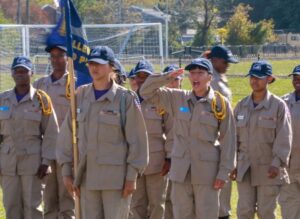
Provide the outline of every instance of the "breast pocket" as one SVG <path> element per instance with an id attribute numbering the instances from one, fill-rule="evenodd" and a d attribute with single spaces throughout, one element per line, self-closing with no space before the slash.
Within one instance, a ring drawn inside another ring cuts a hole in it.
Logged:
<path id="1" fill-rule="evenodd" d="M 261 119 L 261 117 L 258 121 L 257 126 L 258 126 L 257 135 L 257 139 L 259 142 L 266 143 L 273 143 L 275 138 L 276 125 L 276 121 L 275 120 L 267 119 Z"/>
<path id="2" fill-rule="evenodd" d="M 40 130 L 40 126 L 42 117 L 41 112 L 25 112 L 24 115 L 25 126 L 24 127 L 26 135 L 39 135 L 41 134 Z"/>
<path id="3" fill-rule="evenodd" d="M 162 135 L 163 131 L 162 126 L 162 116 L 158 115 L 158 113 L 157 112 L 153 110 L 149 110 L 144 113 L 144 116 L 147 129 L 148 134 L 157 135 Z"/>
<path id="4" fill-rule="evenodd" d="M 218 121 L 214 116 L 212 113 L 206 112 L 205 113 L 201 113 L 198 120 L 199 124 L 198 133 L 198 138 L 199 138 L 205 141 L 214 142 L 217 140 L 218 134 Z"/>
<path id="5" fill-rule="evenodd" d="M 10 125 L 11 112 L 10 110 L 8 111 L 0 111 L 0 134 L 5 135 L 9 135 L 10 133 L 11 128 Z"/>
<path id="6" fill-rule="evenodd" d="M 189 129 L 190 125 L 191 113 L 187 112 L 178 112 L 178 114 L 176 116 L 174 126 L 175 124 L 174 130 L 176 135 L 184 137 L 188 137 L 189 135 Z"/>
<path id="7" fill-rule="evenodd" d="M 240 142 L 246 142 L 247 140 L 247 130 L 246 126 L 247 124 L 247 120 L 245 119 L 241 119 L 243 120 L 237 120 L 236 124 L 237 130 L 237 141 Z"/>
<path id="8" fill-rule="evenodd" d="M 111 144 L 120 144 L 120 142 L 122 139 L 121 125 L 120 116 L 121 115 L 117 114 L 112 115 L 100 113 L 98 120 L 99 124 L 98 134 L 98 138 L 99 142 L 103 142 Z"/>
<path id="9" fill-rule="evenodd" d="M 126 144 L 124 141 L 123 134 L 121 130 L 121 123 L 119 114 L 109 114 L 111 115 L 101 113 L 98 120 L 99 124 L 98 135 L 98 141 L 100 144 L 98 147 L 97 161 L 99 164 L 120 165 L 124 165 L 127 151 Z"/>

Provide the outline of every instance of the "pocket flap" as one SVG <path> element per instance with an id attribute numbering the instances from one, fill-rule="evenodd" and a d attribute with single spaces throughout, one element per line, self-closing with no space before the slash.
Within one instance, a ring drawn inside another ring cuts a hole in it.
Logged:
<path id="1" fill-rule="evenodd" d="M 178 116 L 177 117 L 179 120 L 190 121 L 191 117 L 191 113 L 189 112 L 178 112 Z"/>
<path id="2" fill-rule="evenodd" d="M 154 109 L 146 109 L 144 115 L 145 118 L 148 119 L 157 120 L 161 120 L 162 118 L 163 117 L 159 115 L 156 109 L 156 107 L 154 111 Z"/>
<path id="3" fill-rule="evenodd" d="M 259 118 L 258 123 L 258 127 L 267 128 L 272 128 L 272 129 L 276 128 L 276 120 L 265 119 Z"/>
<path id="4" fill-rule="evenodd" d="M 28 111 L 24 113 L 24 119 L 27 120 L 37 121 L 41 121 L 42 117 L 41 113 L 39 112 L 34 112 Z"/>
<path id="5" fill-rule="evenodd" d="M 106 156 L 101 156 L 97 157 L 97 162 L 98 164 L 107 165 L 123 165 L 125 164 L 125 160 L 123 159 L 114 159 L 110 157 Z"/>
<path id="6" fill-rule="evenodd" d="M 70 102 L 67 98 L 66 95 L 59 95 L 58 98 L 55 99 L 55 101 L 52 101 L 59 105 L 62 105 L 67 107 L 70 106 Z"/>
<path id="7" fill-rule="evenodd" d="M 4 154 L 8 154 L 10 150 L 10 146 L 8 145 L 1 145 L 1 153 Z"/>
<path id="8" fill-rule="evenodd" d="M 99 120 L 100 122 L 111 125 L 120 126 L 121 124 L 119 123 L 121 123 L 119 114 L 113 115 L 111 115 L 100 113 Z"/>
<path id="9" fill-rule="evenodd" d="M 30 145 L 32 146 L 27 146 L 26 149 L 26 153 L 29 154 L 36 154 L 40 153 L 41 149 L 40 145 Z"/>
<path id="10" fill-rule="evenodd" d="M 204 112 L 201 112 L 201 114 L 199 118 L 200 123 L 216 127 L 218 127 L 218 122 L 217 120 L 212 113 L 206 112 L 202 111 Z"/>
<path id="11" fill-rule="evenodd" d="M 9 110 L 7 111 L 0 111 L 0 120 L 4 120 L 9 119 L 11 115 L 11 111 Z"/>

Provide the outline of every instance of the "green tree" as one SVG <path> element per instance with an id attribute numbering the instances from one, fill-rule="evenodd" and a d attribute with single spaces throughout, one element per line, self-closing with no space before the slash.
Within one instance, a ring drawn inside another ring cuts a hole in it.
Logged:
<path id="1" fill-rule="evenodd" d="M 236 5 L 240 3 L 248 4 L 255 9 L 250 12 L 250 17 L 253 22 L 258 22 L 264 19 L 274 19 L 274 27 L 277 29 L 288 29 L 294 31 L 300 31 L 300 13 L 299 15 L 300 1 L 298 0 L 284 0 L 286 1 L 278 0 L 263 0 L 265 1 L 259 0 L 235 0 Z"/>
<path id="2" fill-rule="evenodd" d="M 274 29 L 274 24 L 272 20 L 263 20 L 255 23 L 250 20 L 249 11 L 252 9 L 249 5 L 239 4 L 236 8 L 234 13 L 226 25 L 227 33 L 228 31 L 226 42 L 231 45 L 262 44 L 268 42 L 272 42 L 275 40 Z"/>
<path id="3" fill-rule="evenodd" d="M 249 13 L 248 13 L 251 8 L 250 7 L 243 4 L 241 4 L 237 6 L 233 15 L 229 20 L 227 24 L 226 23 L 226 28 L 228 32 L 226 42 L 231 45 L 236 45 L 249 44 L 251 40 L 251 38 L 250 34 L 253 28 L 254 28 L 254 24 L 250 21 L 249 17 Z"/>
<path id="4" fill-rule="evenodd" d="M 215 41 L 214 33 L 217 26 L 217 18 L 219 15 L 219 11 L 217 5 L 218 7 L 219 1 L 217 0 L 202 0 L 200 3 L 201 11 L 203 11 L 204 12 L 200 14 L 200 21 L 198 21 L 199 19 L 196 20 L 197 24 L 197 32 L 194 38 L 193 45 L 196 46 L 210 45 L 214 43 Z"/>
<path id="5" fill-rule="evenodd" d="M 10 24 L 14 23 L 12 20 L 7 18 L 4 14 L 1 8 L 0 11 L 0 24 Z"/>
<path id="6" fill-rule="evenodd" d="M 262 44 L 268 42 L 274 42 L 276 39 L 274 32 L 274 24 L 273 20 L 263 20 L 261 21 L 254 25 L 256 26 L 251 30 L 251 44 Z"/>

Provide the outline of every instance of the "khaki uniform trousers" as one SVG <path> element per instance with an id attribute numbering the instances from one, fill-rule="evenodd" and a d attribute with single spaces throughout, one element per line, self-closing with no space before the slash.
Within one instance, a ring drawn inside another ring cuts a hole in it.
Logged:
<path id="1" fill-rule="evenodd" d="M 238 194 L 239 195 L 237 211 L 238 219 L 253 219 L 256 212 L 259 219 L 275 219 L 275 212 L 277 199 L 279 195 L 280 186 L 276 185 L 272 185 L 252 186 L 251 183 L 251 173 L 249 169 L 244 176 L 243 182 L 237 182 Z"/>
<path id="2" fill-rule="evenodd" d="M 164 215 L 167 189 L 168 180 L 167 176 L 162 177 L 159 172 L 158 174 L 142 175 L 137 180 L 137 189 L 134 193 L 132 198 L 131 209 L 131 215 L 132 219 L 147 219 L 145 218 L 154 219 L 163 219 Z"/>
<path id="3" fill-rule="evenodd" d="M 132 196 L 127 197 L 126 199 L 122 197 L 123 190 L 90 190 L 85 187 L 84 183 L 80 188 L 81 215 L 82 219 L 127 219 L 128 217 L 131 199 Z"/>
<path id="4" fill-rule="evenodd" d="M 294 174 L 290 175 L 291 179 L 293 178 L 294 179 L 291 184 L 287 184 L 283 185 L 281 189 L 279 201 L 281 206 L 282 218 L 285 219 L 299 219 L 300 217 L 300 173 L 296 174 Z"/>
<path id="5" fill-rule="evenodd" d="M 171 197 L 173 205 L 173 209 L 174 219 L 215 219 L 218 217 L 219 201 L 219 191 L 213 189 L 212 185 L 191 184 L 191 177 L 190 170 L 185 180 L 185 182 L 181 183 L 172 181 L 172 186 Z"/>
<path id="6" fill-rule="evenodd" d="M 42 185 L 41 180 L 36 177 L 38 176 L 28 175 L 18 175 L 14 176 L 2 175 L 3 202 L 6 214 L 6 219 L 41 219 L 43 218 L 41 205 L 42 201 Z"/>
<path id="7" fill-rule="evenodd" d="M 46 176 L 45 180 L 44 201 L 44 219 L 69 219 L 74 218 L 74 200 L 69 194 L 65 186 L 64 185 L 61 170 L 61 166 L 57 164 L 58 163 L 53 161 L 51 164 L 51 169 L 52 171 L 50 175 Z"/>
<path id="8" fill-rule="evenodd" d="M 224 186 L 220 192 L 219 200 L 220 204 L 219 213 L 219 217 L 223 217 L 231 215 L 231 203 L 230 205 L 231 200 L 232 182 L 229 180 Z"/>
<path id="9" fill-rule="evenodd" d="M 171 219 L 175 218 L 173 216 L 173 207 L 171 199 L 171 197 L 172 183 L 170 179 L 168 183 L 167 193 L 165 207 L 165 215 L 164 219 Z"/>

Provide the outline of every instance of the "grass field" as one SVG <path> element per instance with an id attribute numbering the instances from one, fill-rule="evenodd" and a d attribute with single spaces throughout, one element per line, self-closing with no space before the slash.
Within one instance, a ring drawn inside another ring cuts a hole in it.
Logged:
<path id="1" fill-rule="evenodd" d="M 290 74 L 295 66 L 300 64 L 300 60 L 272 60 L 268 61 L 272 64 L 273 69 L 273 73 L 276 75 L 286 75 Z M 248 61 L 244 61 L 239 63 L 231 65 L 228 73 L 231 74 L 246 74 L 249 70 L 252 63 L 253 62 Z"/>
<path id="2" fill-rule="evenodd" d="M 234 77 L 229 77 L 229 84 L 232 90 L 233 94 L 233 105 L 236 105 L 237 101 L 250 94 L 249 82 L 248 78 L 242 77 L 238 77 L 232 76 Z M 295 65 L 300 64 L 300 60 L 287 60 L 285 61 L 272 61 L 274 73 L 277 75 L 287 75 L 291 72 Z M 270 90 L 274 93 L 280 96 L 284 94 L 292 91 L 291 79 L 287 78 L 283 79 L 279 77 L 274 83 L 270 85 Z M 247 73 L 252 62 L 243 62 L 236 65 L 232 65 L 229 71 L 231 75 L 243 74 Z M 10 88 L 13 86 L 13 82 L 9 74 L 0 74 L 0 88 L 2 91 Z M 233 183 L 232 204 L 232 210 L 233 216 L 230 218 L 236 219 L 236 209 L 238 196 L 236 190 L 236 185 L 237 184 Z M 0 202 L 0 219 L 5 219 L 4 208 L 3 210 L 2 202 Z M 185 89 L 189 89 L 190 87 L 189 83 L 187 79 L 185 79 L 183 86 Z M 277 207 L 277 219 L 281 218 L 280 215 L 280 211 Z M 2 200 L 2 193 L 0 193 L 0 200 Z M 40 76 L 34 76 L 36 78 Z"/>

